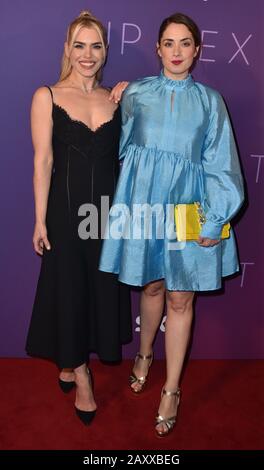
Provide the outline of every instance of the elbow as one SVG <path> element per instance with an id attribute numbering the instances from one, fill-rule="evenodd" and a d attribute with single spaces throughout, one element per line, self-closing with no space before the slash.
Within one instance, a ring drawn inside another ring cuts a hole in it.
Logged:
<path id="1" fill-rule="evenodd" d="M 239 198 L 238 211 L 241 208 L 245 200 L 245 191 L 242 176 L 240 182 Z"/>
<path id="2" fill-rule="evenodd" d="M 239 211 L 243 205 L 243 204 L 245 200 L 245 194 L 243 180 L 241 176 L 241 174 L 236 180 L 234 184 L 230 186 L 231 192 L 230 207 L 232 208 L 231 212 L 232 212 L 231 218 L 233 218 Z"/>
<path id="3" fill-rule="evenodd" d="M 243 205 L 245 200 L 245 196 L 243 186 L 242 186 L 240 191 L 237 194 L 237 196 L 235 200 L 233 205 L 233 209 L 232 214 L 230 218 L 233 218 L 240 210 Z"/>
<path id="4" fill-rule="evenodd" d="M 42 179 L 44 177 L 49 177 L 51 173 L 53 165 L 53 159 L 52 154 L 50 155 L 46 155 L 45 157 L 35 154 L 34 161 L 34 180 L 38 179 Z"/>
<path id="5" fill-rule="evenodd" d="M 34 159 L 34 171 L 45 171 L 51 169 L 53 165 L 53 156 L 54 155 L 50 154 L 45 155 L 35 154 Z"/>
<path id="6" fill-rule="evenodd" d="M 238 213 L 239 211 L 242 207 L 243 206 L 245 201 L 245 197 L 244 192 L 241 196 L 238 206 L 237 211 Z"/>

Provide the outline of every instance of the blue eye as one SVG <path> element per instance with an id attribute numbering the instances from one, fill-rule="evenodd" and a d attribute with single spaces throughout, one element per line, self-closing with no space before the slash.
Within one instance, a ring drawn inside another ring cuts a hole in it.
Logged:
<path id="1" fill-rule="evenodd" d="M 94 45 L 93 48 L 98 49 L 102 49 L 102 45 L 98 44 L 96 45 Z"/>

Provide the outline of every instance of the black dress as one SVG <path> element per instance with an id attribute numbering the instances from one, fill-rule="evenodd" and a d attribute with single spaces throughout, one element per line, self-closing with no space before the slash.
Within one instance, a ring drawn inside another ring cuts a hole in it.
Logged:
<path id="1" fill-rule="evenodd" d="M 119 169 L 118 152 L 121 121 L 119 107 L 114 113 L 113 118 L 94 131 L 83 123 L 72 119 L 65 110 L 53 102 L 53 156 L 54 162 L 48 201 L 46 222 L 51 251 L 44 250 L 40 274 L 26 346 L 28 355 L 50 358 L 61 368 L 77 367 L 88 360 L 90 352 L 96 352 L 102 361 L 119 361 L 121 357 L 121 344 L 131 341 L 131 320 L 129 287 L 119 283 L 115 275 L 99 271 L 98 266 L 102 241 L 100 236 L 101 226 L 101 196 L 110 196 L 109 205 L 111 204 Z M 97 229 L 94 225 L 86 225 L 87 217 L 98 210 L 98 237 L 93 233 L 94 238 L 83 239 L 83 233 Z M 83 204 L 92 204 L 96 206 L 90 213 Z M 82 220 L 87 227 L 80 230 Z"/>

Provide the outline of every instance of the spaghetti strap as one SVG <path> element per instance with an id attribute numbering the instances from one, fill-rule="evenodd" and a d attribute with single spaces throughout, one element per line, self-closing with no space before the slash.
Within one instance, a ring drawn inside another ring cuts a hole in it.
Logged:
<path id="1" fill-rule="evenodd" d="M 45 86 L 49 89 L 51 95 L 52 101 L 53 102 L 54 102 L 53 97 L 53 93 L 50 87 L 49 86 Z"/>

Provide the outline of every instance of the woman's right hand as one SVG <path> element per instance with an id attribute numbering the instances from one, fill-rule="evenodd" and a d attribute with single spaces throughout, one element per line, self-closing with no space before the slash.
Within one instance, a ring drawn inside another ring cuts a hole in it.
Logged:
<path id="1" fill-rule="evenodd" d="M 48 250 L 52 249 L 47 236 L 47 229 L 45 224 L 36 223 L 35 225 L 33 237 L 33 243 L 34 249 L 36 253 L 42 256 L 44 247 Z"/>
<path id="2" fill-rule="evenodd" d="M 129 84 L 129 82 L 125 81 L 121 81 L 123 82 L 118 82 L 113 88 L 111 91 L 109 98 L 109 100 L 115 102 L 116 104 L 121 100 L 123 92 L 127 87 Z"/>

